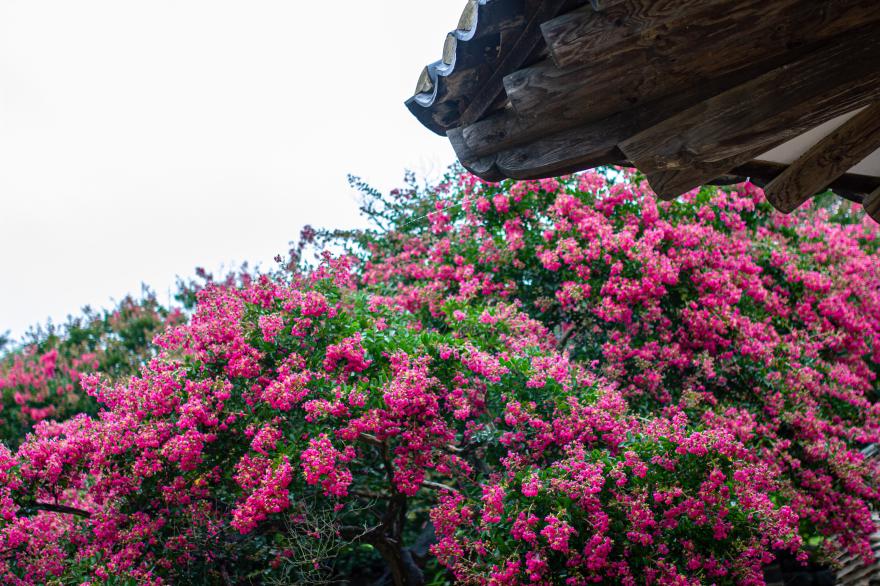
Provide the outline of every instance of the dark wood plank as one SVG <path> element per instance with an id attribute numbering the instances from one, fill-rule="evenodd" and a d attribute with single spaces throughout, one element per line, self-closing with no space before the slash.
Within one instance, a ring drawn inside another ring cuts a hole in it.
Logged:
<path id="1" fill-rule="evenodd" d="M 855 115 L 814 145 L 764 188 L 765 195 L 770 203 L 779 210 L 785 213 L 789 213 L 801 205 L 880 147 L 880 103 L 874 103 Z"/>
<path id="2" fill-rule="evenodd" d="M 505 77 L 504 84 L 510 103 L 521 117 L 544 120 L 545 134 L 562 129 L 572 121 L 596 120 L 733 72 L 742 68 L 750 68 L 783 54 L 797 54 L 840 34 L 871 22 L 880 22 L 880 4 L 873 0 L 838 0 L 833 3 L 813 0 L 712 0 L 708 2 L 682 2 L 646 0 L 629 0 L 587 21 L 607 30 L 605 36 L 585 33 L 577 38 L 586 43 L 585 48 L 571 51 L 580 58 L 580 67 L 560 68 L 551 60 L 518 70 Z M 598 39 L 599 49 L 590 50 L 592 39 Z M 608 16 L 618 10 L 623 12 L 617 19 Z M 626 17 L 624 9 L 641 12 Z M 673 8 L 674 4 L 681 7 L 677 14 Z M 653 19 L 653 27 L 644 23 Z"/>
<path id="3" fill-rule="evenodd" d="M 498 181 L 507 177 L 495 166 L 496 155 L 492 155 L 481 157 L 474 155 L 467 146 L 464 141 L 461 128 L 447 130 L 447 135 L 460 162 L 468 171 L 488 181 Z"/>
<path id="4" fill-rule="evenodd" d="M 528 179 L 572 172 L 605 164 L 617 164 L 626 160 L 616 144 L 644 129 L 663 120 L 666 112 L 680 110 L 712 95 L 712 89 L 705 86 L 698 86 L 693 93 L 684 92 L 650 105 L 619 113 L 599 121 L 590 122 L 525 144 L 490 153 L 480 153 L 471 148 L 466 138 L 467 134 L 473 127 L 452 130 L 447 133 L 459 159 L 467 166 L 471 164 L 478 168 L 485 167 L 488 159 L 493 160 L 495 172 L 509 178 Z M 485 147 L 491 144 L 493 138 L 484 136 L 480 144 Z M 501 113 L 498 118 L 507 119 L 509 114 Z"/>
<path id="5" fill-rule="evenodd" d="M 710 83 L 693 85 L 660 100 L 618 113 L 600 120 L 579 124 L 573 122 L 570 128 L 520 144 L 519 137 L 528 133 L 538 121 L 519 118 L 513 110 L 508 109 L 475 124 L 455 131 L 458 144 L 453 140 L 453 145 L 459 157 L 467 167 L 470 162 L 493 156 L 499 172 L 513 178 L 533 178 L 549 174 L 551 169 L 563 169 L 568 172 L 610 163 L 619 163 L 626 159 L 617 144 L 667 118 L 671 112 L 678 112 L 753 78 L 757 73 L 746 70 L 721 78 Z"/>
<path id="6" fill-rule="evenodd" d="M 550 96 L 532 116 L 520 116 L 514 111 L 509 110 L 466 126 L 463 138 L 476 155 L 482 156 L 527 143 L 558 132 L 580 126 L 592 120 L 599 120 L 607 116 L 598 115 L 604 112 L 618 113 L 653 101 L 638 96 L 622 101 L 617 94 L 600 95 L 599 104 L 591 108 L 573 108 L 564 103 L 559 103 Z M 761 74 L 792 59 L 791 53 L 803 54 L 813 47 L 793 45 L 792 51 L 760 59 L 738 69 L 721 71 L 716 77 L 695 83 L 686 81 L 669 88 L 669 96 L 702 92 L 707 87 L 718 93 L 746 80 Z M 847 4 L 853 10 L 858 8 L 853 2 L 864 3 L 864 0 L 844 0 L 833 3 L 838 8 Z M 742 33 L 730 32 L 738 42 L 742 40 L 739 35 L 750 33 L 747 27 Z M 631 77 L 637 81 L 643 72 L 637 70 Z M 644 72 L 653 66 L 642 61 Z M 638 82 L 632 91 L 638 92 Z M 692 59 L 685 57 L 684 61 L 690 63 Z M 875 10 L 880 12 L 880 3 Z M 597 85 L 602 80 L 593 80 Z"/>
<path id="7" fill-rule="evenodd" d="M 728 175 L 721 176 L 711 181 L 711 183 L 726 184 L 742 182 L 748 179 L 762 188 L 782 173 L 789 166 L 781 163 L 762 160 L 753 160 L 731 170 Z M 880 176 L 873 176 L 851 173 L 846 173 L 835 180 L 827 187 L 848 200 L 858 203 L 862 203 L 867 194 L 880 187 Z"/>
<path id="8" fill-rule="evenodd" d="M 509 48 L 503 51 L 493 68 L 493 72 L 469 100 L 466 108 L 460 118 L 460 125 L 466 125 L 472 123 L 484 115 L 504 89 L 503 78 L 522 65 L 531 54 L 535 51 L 542 39 L 540 28 L 541 23 L 556 16 L 566 4 L 568 0 L 538 0 L 536 7 L 529 20 L 522 29 L 509 44 Z"/>
<path id="9" fill-rule="evenodd" d="M 460 124 L 460 116 L 470 99 L 494 72 L 493 66 L 502 50 L 507 46 L 502 40 L 515 37 L 525 26 L 526 0 L 496 0 L 488 3 L 470 0 L 459 20 L 458 27 L 447 36 L 441 59 L 424 67 L 414 94 L 406 102 L 406 106 L 421 123 L 431 130 L 442 135 L 446 129 Z"/>
<path id="10" fill-rule="evenodd" d="M 628 158 L 647 175 L 654 190 L 662 197 L 673 197 L 721 175 L 819 124 L 877 100 L 880 90 L 880 30 L 870 27 L 850 34 L 788 65 L 780 67 L 674 115 L 660 123 L 620 143 L 620 148 Z"/>
<path id="11" fill-rule="evenodd" d="M 631 45 L 637 42 L 651 42 L 664 32 L 658 28 L 669 21 L 693 22 L 712 5 L 732 5 L 729 0 L 655 0 L 620 0 L 610 6 L 604 6 L 600 14 L 588 6 L 562 15 L 541 25 L 542 33 L 553 61 L 560 68 L 585 64 L 598 59 L 622 46 Z"/>
<path id="12" fill-rule="evenodd" d="M 769 63 L 762 62 L 753 68 L 743 69 L 700 84 L 688 85 L 666 97 L 617 112 L 608 117 L 587 121 L 557 117 L 551 112 L 538 117 L 521 117 L 513 109 L 508 108 L 463 128 L 462 136 L 472 156 L 480 157 L 513 149 L 528 149 L 533 144 L 539 152 L 538 142 L 550 138 L 557 144 L 556 135 L 563 133 L 571 137 L 572 146 L 582 151 L 584 147 L 577 147 L 577 141 L 591 143 L 600 140 L 607 144 L 609 149 L 629 137 L 666 118 L 673 112 L 678 112 L 760 75 L 773 67 L 786 63 L 786 57 L 782 56 Z M 593 136 L 599 132 L 603 133 L 604 137 Z"/>
<path id="13" fill-rule="evenodd" d="M 863 205 L 866 213 L 874 220 L 880 224 L 880 187 L 879 187 L 864 198 Z"/>
<path id="14" fill-rule="evenodd" d="M 483 157 L 474 156 L 465 144 L 461 134 L 461 129 L 454 129 L 447 132 L 451 143 L 460 161 L 468 170 L 485 179 L 495 181 L 505 178 L 520 179 L 533 179 L 563 175 L 605 164 L 616 164 L 622 162 L 623 156 L 615 145 L 608 143 L 597 135 L 590 135 L 596 139 L 591 142 L 572 141 L 565 137 L 546 139 L 536 146 L 548 148 L 541 151 L 530 147 L 517 148 Z M 567 144 L 573 144 L 579 147 L 576 152 L 565 150 Z"/>

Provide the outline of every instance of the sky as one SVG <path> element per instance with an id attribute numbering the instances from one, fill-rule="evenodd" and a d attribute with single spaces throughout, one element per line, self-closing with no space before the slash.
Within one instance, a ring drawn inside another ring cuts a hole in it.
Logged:
<path id="1" fill-rule="evenodd" d="M 358 227 L 357 197 L 345 178 L 352 172 L 384 191 L 400 185 L 406 168 L 426 178 L 439 176 L 455 158 L 447 141 L 422 127 L 404 106 L 424 65 L 439 58 L 446 33 L 456 25 L 465 0 L 413 0 L 309 2 L 294 0 L 76 0 L 0 0 L 0 333 L 10 330 L 14 338 L 49 318 L 58 323 L 84 306 L 104 307 L 147 284 L 167 303 L 177 275 L 189 276 L 198 265 L 214 271 L 246 261 L 270 266 L 305 224 L 326 227 Z"/>

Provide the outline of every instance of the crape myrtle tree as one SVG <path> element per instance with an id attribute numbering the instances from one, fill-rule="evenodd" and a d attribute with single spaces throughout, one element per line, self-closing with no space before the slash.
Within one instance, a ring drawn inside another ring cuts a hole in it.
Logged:
<path id="1" fill-rule="evenodd" d="M 578 584 L 763 584 L 762 566 L 783 550 L 804 559 L 843 550 L 867 556 L 878 469 L 859 449 L 877 439 L 876 389 L 878 317 L 877 232 L 853 210 L 812 208 L 788 217 L 771 214 L 754 185 L 697 190 L 675 202 L 659 205 L 638 177 L 617 170 L 538 182 L 488 184 L 455 169 L 438 188 L 398 190 L 386 197 L 365 187 L 365 211 L 378 228 L 358 233 L 307 233 L 307 239 L 338 252 L 305 271 L 205 280 L 185 293 L 194 310 L 188 322 L 168 328 L 154 341 L 157 353 L 136 376 L 122 379 L 95 374 L 82 381 L 99 410 L 58 421 L 42 420 L 18 447 L 0 448 L 0 574 L 4 583 L 213 583 Z"/>
<path id="2" fill-rule="evenodd" d="M 432 554 L 462 582 L 595 581 L 674 583 L 707 575 L 714 581 L 761 582 L 760 568 L 771 548 L 799 549 L 797 518 L 790 506 L 776 502 L 770 471 L 761 462 L 750 462 L 745 447 L 729 429 L 695 429 L 680 409 L 649 419 L 630 413 L 621 393 L 556 351 L 553 334 L 510 303 L 464 304 L 451 300 L 426 324 L 393 297 L 360 292 L 345 261 L 336 261 L 286 283 L 263 277 L 242 288 L 207 287 L 189 324 L 168 330 L 156 341 L 162 351 L 137 377 L 112 385 L 90 376 L 84 384 L 104 407 L 96 418 L 80 415 L 61 423 L 42 422 L 17 451 L 2 453 L 5 583 L 41 583 L 57 575 L 74 582 L 105 580 L 138 583 L 302 581 L 333 577 L 330 562 L 369 554 L 382 557 L 395 584 L 425 583 L 424 558 Z M 431 526 L 436 534 L 429 549 L 418 550 L 418 538 Z"/>
<path id="3" fill-rule="evenodd" d="M 771 470 L 779 491 L 777 502 L 789 502 L 798 516 L 801 537 L 830 553 L 841 549 L 870 557 L 868 535 L 874 530 L 869 508 L 877 502 L 877 462 L 867 461 L 860 450 L 877 439 L 880 276 L 877 226 L 847 203 L 803 208 L 788 217 L 775 212 L 757 187 L 748 183 L 730 188 L 704 187 L 671 202 L 659 203 L 641 178 L 621 169 L 539 181 L 488 183 L 466 173 L 453 173 L 431 193 L 414 185 L 385 197 L 364 188 L 364 209 L 380 228 L 375 231 L 334 234 L 364 260 L 363 281 L 367 286 L 393 292 L 411 309 L 432 317 L 451 298 L 460 303 L 484 303 L 487 297 L 517 301 L 526 312 L 557 334 L 560 349 L 616 386 L 628 402 L 629 411 L 647 417 L 677 409 L 697 425 L 730 430 L 748 448 L 749 458 Z"/>
<path id="4" fill-rule="evenodd" d="M 62 327 L 50 324 L 30 330 L 21 344 L 7 344 L 6 353 L 0 353 L 0 439 L 9 447 L 16 447 L 36 423 L 45 419 L 64 420 L 77 413 L 96 414 L 98 405 L 85 391 L 80 382 L 82 375 L 99 370 L 109 377 L 120 379 L 136 374 L 155 352 L 151 339 L 168 325 L 182 322 L 183 316 L 179 310 L 170 310 L 162 306 L 151 291 L 144 289 L 140 298 L 126 296 L 111 310 L 96 310 L 85 308 L 82 315 L 69 318 Z"/>

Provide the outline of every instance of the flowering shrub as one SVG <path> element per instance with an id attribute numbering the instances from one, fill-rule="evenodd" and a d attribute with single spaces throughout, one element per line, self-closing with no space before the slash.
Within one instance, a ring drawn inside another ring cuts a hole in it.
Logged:
<path id="1" fill-rule="evenodd" d="M 152 338 L 167 325 L 180 322 L 183 316 L 177 311 L 170 311 L 160 306 L 151 293 L 138 300 L 127 296 L 111 311 L 95 312 L 88 309 L 83 317 L 71 319 L 61 331 L 51 328 L 32 332 L 27 342 L 0 360 L 0 437 L 9 446 L 15 447 L 37 422 L 47 419 L 63 420 L 77 413 L 95 413 L 98 405 L 82 389 L 80 380 L 83 375 L 98 370 L 115 378 L 133 375 L 153 353 Z"/>
<path id="2" fill-rule="evenodd" d="M 769 485 L 764 469 L 740 465 L 743 447 L 722 434 L 685 431 L 664 421 L 659 429 L 648 429 L 612 454 L 589 454 L 579 441 L 567 445 L 564 456 L 540 468 L 505 462 L 505 477 L 484 487 L 481 501 L 447 494 L 431 515 L 441 539 L 432 549 L 461 582 L 514 584 L 540 582 L 576 584 L 607 582 L 626 584 L 690 584 L 732 582 L 743 584 L 763 584 L 762 566 L 774 558 L 768 551 L 797 545 L 797 516 L 788 505 L 777 509 L 766 491 Z M 763 526 L 758 535 L 747 528 L 756 524 Z"/>
<path id="3" fill-rule="evenodd" d="M 190 321 L 167 328 L 155 341 L 155 353 L 136 377 L 90 374 L 81 382 L 98 411 L 40 421 L 15 451 L 0 445 L 0 579 L 4 583 L 298 583 L 319 581 L 492 584 L 763 584 L 762 567 L 782 551 L 806 561 L 810 544 L 866 555 L 879 470 L 858 451 L 877 439 L 878 295 L 877 231 L 848 210 L 809 209 L 788 217 L 771 214 L 756 187 L 704 188 L 671 203 L 657 204 L 637 177 L 618 172 L 614 183 L 598 172 L 539 182 L 487 184 L 457 172 L 435 191 L 367 192 L 364 210 L 382 229 L 363 233 L 308 234 L 310 242 L 343 243 L 353 254 L 325 260 L 301 274 L 241 275 L 184 286 L 183 301 L 194 309 Z"/>
<path id="4" fill-rule="evenodd" d="M 760 582 L 758 566 L 772 546 L 798 550 L 797 520 L 762 463 L 749 463 L 743 444 L 729 431 L 696 431 L 681 409 L 649 421 L 632 415 L 620 394 L 555 350 L 552 334 L 509 303 L 443 306 L 430 328 L 391 298 L 356 291 L 347 267 L 324 265 L 311 276 L 284 283 L 264 277 L 243 288 L 211 286 L 201 292 L 191 323 L 168 330 L 157 342 L 162 351 L 139 376 L 115 385 L 88 376 L 87 389 L 104 407 L 97 419 L 81 415 L 60 424 L 42 422 L 16 453 L 3 452 L 3 579 L 7 584 L 41 582 L 56 576 L 87 581 L 124 576 L 141 583 L 184 582 L 206 577 L 220 582 L 269 577 L 297 562 L 295 552 L 279 547 L 294 536 L 314 533 L 306 520 L 316 510 L 334 510 L 331 537 L 337 554 L 366 545 L 383 557 L 397 583 L 419 583 L 425 578 L 408 541 L 433 518 L 439 540 L 430 550 L 463 581 L 484 582 L 494 574 L 510 576 L 508 583 L 558 576 L 546 563 L 568 559 L 573 583 L 600 576 L 621 581 L 671 581 L 704 569 L 721 581 Z M 645 554 L 662 563 L 659 573 L 645 564 Z M 679 542 L 682 533 L 691 536 L 691 549 Z M 703 536 L 714 535 L 709 556 Z"/>
<path id="5" fill-rule="evenodd" d="M 615 182 L 599 171 L 545 181 L 486 183 L 466 173 L 453 174 L 433 194 L 410 189 L 365 205 L 382 229 L 347 238 L 364 260 L 363 282 L 394 295 L 399 302 L 431 319 L 448 299 L 479 304 L 487 297 L 521 300 L 524 309 L 556 333 L 562 349 L 619 387 L 634 411 L 649 416 L 674 405 L 705 426 L 728 430 L 748 447 L 750 456 L 770 468 L 799 517 L 803 539 L 870 557 L 867 537 L 873 529 L 868 508 L 877 501 L 877 464 L 864 460 L 859 448 L 878 439 L 877 373 L 880 354 L 880 269 L 877 226 L 853 209 L 804 208 L 787 217 L 773 211 L 757 187 L 747 183 L 727 190 L 708 186 L 669 203 L 658 202 L 640 178 L 617 170 Z"/>

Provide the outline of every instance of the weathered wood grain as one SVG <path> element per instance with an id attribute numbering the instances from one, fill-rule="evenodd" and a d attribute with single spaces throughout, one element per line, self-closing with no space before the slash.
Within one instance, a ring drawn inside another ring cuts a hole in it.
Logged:
<path id="1" fill-rule="evenodd" d="M 463 139 L 461 128 L 447 130 L 447 135 L 454 150 L 461 163 L 468 171 L 488 181 L 498 181 L 507 177 L 495 166 L 496 155 L 492 155 L 485 157 L 479 157 L 475 156 L 470 152 Z"/>
<path id="2" fill-rule="evenodd" d="M 566 4 L 568 0 L 539 0 L 536 5 L 528 21 L 502 51 L 493 67 L 493 72 L 485 81 L 470 99 L 467 107 L 461 115 L 459 124 L 464 125 L 472 123 L 484 115 L 504 89 L 503 82 L 504 77 L 516 70 L 535 51 L 542 39 L 540 28 L 541 23 L 555 16 Z"/>
<path id="3" fill-rule="evenodd" d="M 762 64 L 760 70 L 743 70 L 707 83 L 692 85 L 662 99 L 614 114 L 601 120 L 584 123 L 572 122 L 564 131 L 530 137 L 537 127 L 545 123 L 539 119 L 521 119 L 513 110 L 508 109 L 461 130 L 463 146 L 455 149 L 463 161 L 475 160 L 494 154 L 499 165 L 509 177 L 528 178 L 536 176 L 542 169 L 561 168 L 570 170 L 586 168 L 625 158 L 619 152 L 616 144 L 663 120 L 672 112 L 678 112 L 749 80 L 764 72 Z M 524 135 L 532 138 L 524 141 Z"/>
<path id="4" fill-rule="evenodd" d="M 590 135 L 593 141 L 571 141 L 566 137 L 552 137 L 539 142 L 536 147 L 547 147 L 547 151 L 517 148 L 483 157 L 474 156 L 465 143 L 460 129 L 453 129 L 448 132 L 449 139 L 461 163 L 470 171 L 487 180 L 499 180 L 504 178 L 529 179 L 567 174 L 602 164 L 615 164 L 623 162 L 623 156 L 614 144 L 609 143 L 598 135 Z M 567 152 L 564 146 L 569 144 L 575 144 L 580 148 L 575 152 Z M 557 157 L 556 152 L 566 154 Z"/>
<path id="5" fill-rule="evenodd" d="M 629 160 L 646 174 L 654 190 L 663 197 L 673 197 L 753 159 L 758 155 L 834 117 L 859 108 L 877 100 L 880 90 L 880 30 L 869 27 L 846 35 L 792 63 L 778 68 L 674 115 L 660 123 L 620 143 L 620 147 Z"/>
<path id="6" fill-rule="evenodd" d="M 653 43 L 662 32 L 659 26 L 672 21 L 683 23 L 693 23 L 700 14 L 713 5 L 733 5 L 729 0 L 656 0 L 650 3 L 643 0 L 620 0 L 610 6 L 604 6 L 600 14 L 588 7 L 569 12 L 545 23 L 541 27 L 544 38 L 553 61 L 560 68 L 589 63 L 635 41 Z"/>
<path id="7" fill-rule="evenodd" d="M 494 64 L 502 49 L 502 40 L 522 29 L 526 19 L 526 2 L 535 0 L 469 0 L 459 20 L 457 28 L 448 34 L 444 44 L 441 59 L 425 67 L 419 77 L 415 92 L 406 102 L 406 106 L 421 123 L 438 134 L 443 134 L 447 128 L 459 125 L 460 115 L 471 98 L 494 71 Z"/>
<path id="8" fill-rule="evenodd" d="M 762 160 L 754 160 L 730 170 L 727 175 L 723 175 L 713 179 L 710 183 L 725 184 L 736 183 L 748 179 L 762 188 L 788 168 L 786 164 Z M 827 187 L 842 197 L 856 203 L 862 203 L 865 197 L 880 186 L 880 177 L 853 173 L 846 173 L 830 183 Z"/>
<path id="9" fill-rule="evenodd" d="M 582 120 L 599 119 L 618 111 L 644 103 L 745 67 L 749 67 L 776 55 L 795 52 L 809 44 L 817 44 L 867 23 L 880 21 L 880 5 L 874 0 L 839 0 L 835 2 L 817 2 L 813 0 L 712 0 L 698 3 L 669 0 L 630 0 L 605 12 L 597 13 L 587 22 L 604 31 L 604 35 L 586 31 L 579 37 L 586 44 L 568 53 L 579 57 L 581 66 L 561 68 L 549 61 L 515 71 L 504 79 L 504 86 L 512 106 L 521 117 L 545 117 L 551 126 L 555 120 Z M 635 13 L 612 18 L 610 14 L 625 7 Z M 592 51 L 590 43 L 599 38 L 599 48 Z"/>
<path id="10" fill-rule="evenodd" d="M 473 163 L 476 169 L 486 166 L 485 161 L 492 157 L 495 171 L 511 178 L 524 179 L 567 173 L 604 164 L 622 163 L 625 159 L 617 144 L 642 130 L 662 121 L 668 111 L 678 111 L 714 95 L 716 91 L 712 86 L 696 86 L 688 92 L 682 92 L 658 102 L 615 114 L 602 120 L 591 122 L 540 138 L 521 146 L 514 146 L 495 152 L 480 152 L 472 148 L 466 137 L 475 127 L 456 129 L 447 133 L 460 160 L 467 166 L 473 162 L 483 160 L 482 164 Z M 508 111 L 478 124 L 485 127 L 491 125 L 503 132 L 509 128 L 516 129 L 517 119 L 511 119 Z M 499 134 L 494 136 L 483 134 L 478 145 L 484 149 L 492 149 L 494 140 L 497 144 Z"/>
<path id="11" fill-rule="evenodd" d="M 777 209 L 785 213 L 790 213 L 866 157 L 880 147 L 880 103 L 875 103 L 861 111 L 814 145 L 764 188 L 767 199 Z"/>
<path id="12" fill-rule="evenodd" d="M 866 213 L 874 220 L 880 224 L 880 187 L 879 187 L 864 198 L 863 205 Z"/>
<path id="13" fill-rule="evenodd" d="M 464 130 L 464 140 L 477 156 L 481 156 L 526 144 L 558 132 L 582 126 L 592 120 L 599 120 L 606 117 L 597 115 L 602 112 L 617 113 L 657 101 L 640 98 L 621 100 L 618 94 L 611 93 L 600 97 L 601 105 L 585 112 L 583 108 L 571 108 L 564 103 L 560 105 L 549 95 L 540 108 L 532 115 L 522 116 L 511 108 L 469 125 Z M 719 72 L 714 78 L 692 83 L 686 80 L 669 90 L 669 96 L 694 93 L 709 88 L 719 93 L 751 77 L 755 77 L 789 61 L 815 47 L 815 45 L 793 46 L 791 51 L 759 59 L 739 69 Z M 747 27 L 740 32 L 732 31 L 731 35 L 750 35 Z M 692 62 L 689 55 L 675 57 L 679 61 Z M 654 66 L 650 63 L 642 62 L 645 70 Z M 637 70 L 633 75 L 637 79 L 642 73 Z M 699 51 L 699 47 L 695 47 L 693 51 Z M 544 65 L 552 68 L 552 63 Z M 843 0 L 850 3 L 854 0 Z"/>

